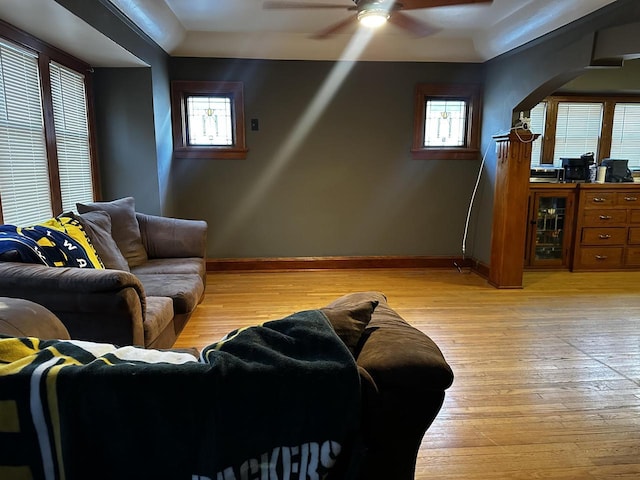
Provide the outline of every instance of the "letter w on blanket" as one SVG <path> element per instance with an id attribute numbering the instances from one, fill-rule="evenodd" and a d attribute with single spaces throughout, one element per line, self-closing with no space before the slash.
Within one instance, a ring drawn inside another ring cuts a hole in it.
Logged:
<path id="1" fill-rule="evenodd" d="M 200 361 L 189 355 L 75 341 L 42 341 L 31 338 L 0 337 L 0 479 L 18 478 L 82 480 L 89 479 L 308 480 L 334 477 L 354 443 L 359 426 L 359 379 L 354 360 L 321 311 L 311 310 L 235 332 L 222 341 L 204 348 Z"/>

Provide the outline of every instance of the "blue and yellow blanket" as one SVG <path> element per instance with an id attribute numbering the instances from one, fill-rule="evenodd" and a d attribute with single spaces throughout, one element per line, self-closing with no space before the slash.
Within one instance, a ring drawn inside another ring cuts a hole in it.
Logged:
<path id="1" fill-rule="evenodd" d="M 345 463 L 359 427 L 359 380 L 354 360 L 321 311 L 312 310 L 234 332 L 224 340 L 204 348 L 199 360 L 190 355 L 75 341 L 43 341 L 32 338 L 0 338 L 0 478 L 46 480 L 154 479 L 189 480 L 297 480 L 345 478 Z"/>
<path id="2" fill-rule="evenodd" d="M 51 219 L 41 224 L 25 227 L 20 227 L 13 225 L 0 225 L 0 259 L 4 256 L 16 261 L 43 264 L 49 266 L 65 266 L 85 268 L 104 268 L 103 263 L 96 252 L 78 219 L 72 214 L 66 214 L 59 217 Z"/>

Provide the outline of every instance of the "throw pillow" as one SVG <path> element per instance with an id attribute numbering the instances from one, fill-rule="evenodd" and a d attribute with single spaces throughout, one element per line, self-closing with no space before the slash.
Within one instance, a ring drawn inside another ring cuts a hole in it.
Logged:
<path id="1" fill-rule="evenodd" d="M 105 268 L 130 271 L 127 261 L 118 247 L 112 236 L 112 225 L 111 218 L 107 212 L 103 211 L 91 211 L 79 215 L 78 218 L 84 227 L 91 240 L 93 245 L 104 264 Z"/>
<path id="2" fill-rule="evenodd" d="M 136 218 L 135 211 L 135 201 L 133 197 L 126 197 L 108 202 L 94 202 L 85 204 L 79 203 L 75 204 L 79 213 L 82 214 L 92 211 L 106 211 L 111 218 L 113 238 L 130 267 L 138 266 L 146 262 L 148 257 L 142 241 L 139 225 Z"/>
<path id="3" fill-rule="evenodd" d="M 328 319 L 336 332 L 356 359 L 362 345 L 363 334 L 371 319 L 373 313 L 379 302 L 377 301 L 366 301 L 347 307 L 327 307 L 320 309 Z"/>

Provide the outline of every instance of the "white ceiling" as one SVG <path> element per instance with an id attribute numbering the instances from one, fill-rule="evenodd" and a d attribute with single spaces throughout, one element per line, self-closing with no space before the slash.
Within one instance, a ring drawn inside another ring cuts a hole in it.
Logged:
<path id="1" fill-rule="evenodd" d="M 171 55 L 184 56 L 284 59 L 406 61 L 482 62 L 501 54 L 599 9 L 616 0 L 495 0 L 490 4 L 440 7 L 403 12 L 441 29 L 437 34 L 422 38 L 417 38 L 393 25 L 386 25 L 367 39 L 357 33 L 358 29 L 355 24 L 344 32 L 323 40 L 312 39 L 311 35 L 352 15 L 346 8 L 354 5 L 353 0 L 296 0 L 301 3 L 344 5 L 345 9 L 269 10 L 263 8 L 264 0 L 109 0 L 128 16 Z"/>
<path id="2" fill-rule="evenodd" d="M 5 21 L 74 56 L 95 67 L 107 66 L 118 67 L 128 67 L 145 65 L 145 63 L 113 41 L 72 14 L 53 0 L 0 0 L 0 19 Z"/>
<path id="3" fill-rule="evenodd" d="M 135 23 L 168 53 L 175 56 L 317 60 L 335 60 L 483 62 L 573 21 L 616 0 L 494 0 L 492 4 L 442 7 L 403 12 L 441 29 L 438 33 L 424 38 L 417 38 L 393 25 L 386 25 L 368 36 L 355 26 L 324 40 L 311 39 L 311 35 L 354 14 L 346 9 L 354 4 L 351 0 L 296 0 L 303 3 L 345 4 L 343 9 L 285 10 L 268 10 L 263 8 L 263 0 L 109 0 Z M 145 63 L 72 14 L 53 0 L 0 0 L 0 18 L 95 66 L 139 66 Z"/>

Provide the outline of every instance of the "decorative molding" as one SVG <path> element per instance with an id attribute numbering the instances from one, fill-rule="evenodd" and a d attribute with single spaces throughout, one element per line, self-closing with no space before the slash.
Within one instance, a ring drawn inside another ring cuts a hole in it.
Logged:
<path id="1" fill-rule="evenodd" d="M 379 268 L 445 268 L 470 267 L 474 270 L 474 262 L 470 259 L 465 259 L 458 257 L 389 256 L 373 256 L 369 257 L 288 257 L 266 258 L 241 258 L 207 259 L 206 266 L 208 272 L 223 271 L 256 271 L 331 269 L 356 269 Z"/>

